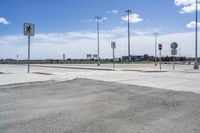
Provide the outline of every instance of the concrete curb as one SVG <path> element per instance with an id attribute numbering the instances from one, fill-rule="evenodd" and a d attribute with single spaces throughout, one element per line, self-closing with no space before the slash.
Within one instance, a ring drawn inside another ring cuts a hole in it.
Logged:
<path id="1" fill-rule="evenodd" d="M 91 70 L 99 70 L 112 71 L 116 71 L 114 69 L 110 68 L 100 68 L 88 67 L 84 67 L 70 66 L 52 66 L 48 65 L 44 66 L 40 65 L 42 66 L 38 65 L 32 65 L 30 66 L 37 67 L 44 67 L 57 68 L 61 68 L 74 69 L 78 69 Z"/>
<path id="2" fill-rule="evenodd" d="M 147 72 L 151 73 L 156 72 L 169 72 L 166 70 L 160 70 L 162 71 L 158 70 L 148 70 L 134 69 L 121 69 L 121 71 L 128 71 L 141 72 Z"/>

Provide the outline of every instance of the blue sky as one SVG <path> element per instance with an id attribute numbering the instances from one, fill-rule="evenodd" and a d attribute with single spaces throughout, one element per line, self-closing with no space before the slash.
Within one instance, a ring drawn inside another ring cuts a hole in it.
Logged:
<path id="1" fill-rule="evenodd" d="M 185 15 L 179 13 L 180 8 L 175 5 L 173 0 L 0 0 L 0 10 L 1 8 L 0 16 L 4 17 L 12 23 L 7 26 L 0 26 L 2 32 L 0 32 L 1 35 L 22 33 L 22 27 L 24 22 L 31 22 L 36 24 L 37 32 L 40 33 L 58 32 L 75 31 L 92 29 L 96 28 L 96 25 L 92 23 L 84 23 L 80 20 L 93 19 L 93 17 L 99 15 L 103 17 L 107 17 L 108 19 L 102 26 L 103 29 L 110 29 L 116 26 L 126 26 L 126 23 L 121 23 L 121 17 L 125 15 L 125 10 L 130 8 L 134 12 L 140 14 L 144 21 L 132 26 L 138 29 L 162 27 L 164 31 L 162 32 L 164 33 L 190 30 L 186 28 L 186 24 L 190 21 L 194 19 L 194 13 Z M 120 12 L 117 14 L 110 14 L 106 11 L 117 10 Z"/>
<path id="2" fill-rule="evenodd" d="M 158 32 L 161 38 L 168 35 L 175 34 L 191 33 L 195 30 L 192 27 L 195 16 L 192 6 L 194 0 L 0 0 L 0 36 L 4 40 L 0 43 L 0 47 L 5 47 L 3 48 L 11 47 L 16 50 L 15 54 L 7 52 L 2 55 L 0 54 L 3 58 L 9 57 L 13 59 L 18 52 L 24 53 L 22 58 L 25 58 L 25 50 L 20 49 L 16 46 L 26 45 L 25 39 L 22 39 L 23 31 L 23 22 L 29 22 L 34 23 L 36 28 L 36 36 L 32 44 L 39 48 L 39 42 L 45 42 L 46 45 L 56 43 L 56 41 L 49 38 L 53 34 L 55 38 L 63 36 L 63 41 L 59 42 L 61 45 L 57 46 L 58 47 L 65 45 L 73 45 L 72 40 L 77 37 L 77 39 L 83 37 L 83 35 L 88 35 L 88 38 L 93 37 L 96 31 L 96 25 L 95 21 L 91 21 L 95 16 L 99 15 L 106 18 L 101 24 L 100 26 L 102 34 L 102 42 L 107 43 L 112 39 L 117 39 L 121 38 L 120 43 L 125 46 L 127 41 L 122 39 L 126 37 L 127 22 L 121 18 L 126 16 L 125 10 L 130 9 L 132 10 L 133 14 L 137 14 L 141 21 L 137 22 L 131 24 L 131 30 L 132 36 L 138 36 L 143 41 L 142 37 L 152 37 L 153 32 Z M 59 54 L 50 55 L 51 49 L 43 58 L 59 58 Z M 91 51 L 86 51 L 79 55 L 75 54 L 71 58 L 77 58 L 85 56 L 85 53 Z M 147 51 L 141 51 L 136 54 L 141 54 L 144 52 L 149 54 L 153 54 L 153 49 Z M 64 38 L 64 35 L 69 35 L 70 33 L 74 34 L 72 38 Z M 76 46 L 81 48 L 86 46 L 81 45 L 81 39 L 80 42 L 74 42 L 80 44 Z M 95 46 L 95 40 L 86 40 L 90 43 L 94 43 Z M 192 53 L 182 53 L 188 56 L 193 56 Z M 119 56 L 127 54 L 126 53 L 124 48 L 124 52 L 120 53 Z M 1 22 L 2 17 L 9 23 Z M 40 58 L 35 54 L 33 52 L 33 57 Z M 133 43 L 144 43 L 141 41 L 136 42 L 132 41 Z M 94 45 L 91 50 L 92 51 L 96 50 Z M 7 40 L 15 38 L 12 42 Z M 149 44 L 154 42 L 144 42 Z M 12 44 L 15 40 L 16 44 Z M 167 38 L 163 38 L 164 41 Z"/>

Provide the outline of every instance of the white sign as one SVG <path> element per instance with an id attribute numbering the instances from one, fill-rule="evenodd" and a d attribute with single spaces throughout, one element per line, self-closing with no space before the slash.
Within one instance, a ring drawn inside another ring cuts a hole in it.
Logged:
<path id="1" fill-rule="evenodd" d="M 172 49 L 171 51 L 171 55 L 177 55 L 177 49 Z"/>
<path id="2" fill-rule="evenodd" d="M 35 33 L 35 29 L 34 24 L 30 23 L 24 23 L 24 35 L 27 36 L 34 36 Z"/>
<path id="3" fill-rule="evenodd" d="M 87 54 L 87 59 L 91 59 L 92 58 L 92 54 Z"/>
<path id="4" fill-rule="evenodd" d="M 97 54 L 93 54 L 93 58 L 97 59 L 98 55 Z"/>
<path id="5" fill-rule="evenodd" d="M 111 42 L 111 48 L 115 49 L 116 47 L 116 42 Z"/>
<path id="6" fill-rule="evenodd" d="M 178 46 L 179 45 L 175 42 L 174 41 L 171 45 L 171 46 L 172 49 L 176 49 Z"/>

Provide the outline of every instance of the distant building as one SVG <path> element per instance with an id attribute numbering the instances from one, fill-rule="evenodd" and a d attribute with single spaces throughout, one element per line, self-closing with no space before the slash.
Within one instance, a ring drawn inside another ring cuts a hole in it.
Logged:
<path id="1" fill-rule="evenodd" d="M 65 54 L 63 54 L 63 60 L 65 60 Z"/>
<path id="2" fill-rule="evenodd" d="M 97 54 L 93 54 L 93 59 L 97 59 L 98 57 L 98 55 Z"/>
<path id="3" fill-rule="evenodd" d="M 87 59 L 92 59 L 92 54 L 87 54 Z"/>
<path id="4" fill-rule="evenodd" d="M 149 55 L 147 54 L 143 54 L 145 55 L 131 55 L 130 57 L 132 62 L 133 61 L 147 61 L 149 59 Z M 129 61 L 129 56 L 122 56 L 122 61 Z"/>

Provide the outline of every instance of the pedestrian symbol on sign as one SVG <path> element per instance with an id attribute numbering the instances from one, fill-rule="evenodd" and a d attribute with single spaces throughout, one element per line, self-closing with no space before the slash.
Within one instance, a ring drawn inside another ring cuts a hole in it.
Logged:
<path id="1" fill-rule="evenodd" d="M 34 24 L 28 23 L 24 23 L 24 35 L 29 36 L 34 36 L 34 32 L 35 28 L 34 30 Z"/>
<path id="2" fill-rule="evenodd" d="M 31 34 L 31 31 L 32 29 L 30 25 L 27 27 L 26 28 L 26 33 Z"/>

